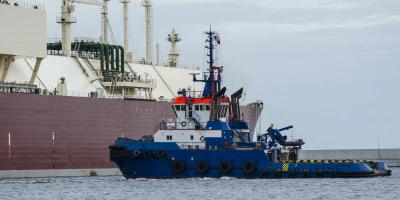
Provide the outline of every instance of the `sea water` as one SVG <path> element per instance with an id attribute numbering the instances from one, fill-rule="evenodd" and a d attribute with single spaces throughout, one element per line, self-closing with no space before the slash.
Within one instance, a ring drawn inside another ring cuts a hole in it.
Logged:
<path id="1" fill-rule="evenodd" d="M 291 200 L 300 199 L 384 199 L 395 200 L 400 199 L 400 168 L 393 168 L 393 175 L 389 177 L 363 178 L 342 178 L 332 179 L 326 178 L 314 179 L 241 179 L 222 177 L 224 178 L 197 178 L 166 180 L 146 179 L 127 180 L 120 176 L 96 177 L 49 178 L 0 179 L 0 199 L 72 199 L 133 199 L 137 200 L 144 199 L 166 200 L 171 199 L 182 199 L 186 200 L 207 199 L 216 199 L 220 200 L 227 199 L 233 200 L 250 199 L 289 199 Z"/>

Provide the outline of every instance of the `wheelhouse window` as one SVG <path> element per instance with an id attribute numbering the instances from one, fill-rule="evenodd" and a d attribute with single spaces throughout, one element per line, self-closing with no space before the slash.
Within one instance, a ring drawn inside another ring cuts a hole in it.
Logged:
<path id="1" fill-rule="evenodd" d="M 181 110 L 184 111 L 186 110 L 186 106 L 185 105 L 181 105 Z"/>
<path id="2" fill-rule="evenodd" d="M 181 109 L 181 105 L 175 105 L 176 111 L 180 111 Z"/>
<path id="3" fill-rule="evenodd" d="M 166 138 L 167 136 L 167 140 L 172 140 L 172 135 L 167 135 Z"/>
<path id="4" fill-rule="evenodd" d="M 205 105 L 200 105 L 200 110 L 203 111 L 205 110 Z"/>
<path id="5" fill-rule="evenodd" d="M 195 111 L 199 111 L 200 109 L 200 105 L 195 105 Z"/>
<path id="6" fill-rule="evenodd" d="M 194 140 L 194 136 L 192 135 L 190 135 L 190 140 Z"/>
<path id="7" fill-rule="evenodd" d="M 205 105 L 206 107 L 206 111 L 209 111 L 210 109 L 210 105 Z"/>

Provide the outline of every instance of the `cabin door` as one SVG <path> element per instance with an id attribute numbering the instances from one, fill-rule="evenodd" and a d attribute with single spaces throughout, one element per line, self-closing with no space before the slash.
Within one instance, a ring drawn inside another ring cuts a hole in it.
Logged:
<path id="1" fill-rule="evenodd" d="M 188 117 L 191 118 L 192 118 L 192 114 L 193 116 L 192 111 L 193 105 L 191 104 L 189 104 L 188 109 Z"/>

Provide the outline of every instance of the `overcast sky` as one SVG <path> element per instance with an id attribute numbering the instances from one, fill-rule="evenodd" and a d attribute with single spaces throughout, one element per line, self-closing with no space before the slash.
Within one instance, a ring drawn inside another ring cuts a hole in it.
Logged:
<path id="1" fill-rule="evenodd" d="M 381 148 L 400 148 L 400 11 L 400 0 L 394 0 L 160 0 L 154 0 L 154 43 L 160 43 L 162 59 L 166 61 L 170 45 L 166 40 L 168 34 L 174 27 L 183 39 L 177 46 L 182 53 L 181 64 L 203 66 L 205 62 L 204 55 L 204 32 L 211 24 L 215 30 L 221 33 L 221 47 L 222 57 L 220 61 L 225 67 L 225 84 L 228 88 L 229 94 L 244 86 L 247 93 L 247 101 L 263 100 L 265 107 L 262 117 L 262 128 L 264 132 L 271 122 L 278 128 L 293 124 L 295 129 L 284 133 L 306 140 L 305 149 L 326 149 L 377 148 L 379 139 Z M 77 4 L 75 15 L 78 21 L 73 27 L 73 36 L 98 38 L 100 34 L 100 7 Z M 145 56 L 144 9 L 138 0 L 132 0 L 130 7 L 130 50 L 138 52 L 140 58 Z M 24 0 L 46 5 L 48 23 L 47 32 L 49 38 L 61 38 L 61 27 L 55 23 L 56 17 L 60 15 L 61 0 Z M 122 21 L 122 5 L 116 0 L 111 0 L 109 16 L 114 35 L 121 45 L 123 38 Z"/>

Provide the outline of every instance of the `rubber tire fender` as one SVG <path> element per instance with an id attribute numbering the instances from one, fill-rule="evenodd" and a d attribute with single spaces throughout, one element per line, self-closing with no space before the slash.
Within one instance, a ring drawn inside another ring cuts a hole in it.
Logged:
<path id="1" fill-rule="evenodd" d="M 157 155 L 161 157 L 162 155 L 163 157 L 165 153 L 164 150 L 160 149 L 157 151 Z"/>
<path id="2" fill-rule="evenodd" d="M 172 170 L 176 173 L 181 173 L 185 171 L 185 163 L 183 161 L 177 160 L 178 161 L 174 161 L 171 166 Z"/>
<path id="3" fill-rule="evenodd" d="M 153 153 L 149 150 L 148 150 L 144 152 L 144 156 L 146 157 L 150 157 L 152 154 Z"/>
<path id="4" fill-rule="evenodd" d="M 242 168 L 243 170 L 246 174 L 250 174 L 254 173 L 254 172 L 256 168 L 256 167 L 255 163 L 251 162 L 246 162 L 243 166 Z"/>
<path id="5" fill-rule="evenodd" d="M 201 161 L 197 163 L 196 166 L 196 171 L 201 174 L 203 174 L 207 172 L 209 168 L 209 166 L 207 162 L 205 162 Z"/>
<path id="6" fill-rule="evenodd" d="M 230 162 L 224 161 L 225 162 L 221 162 L 219 166 L 219 171 L 224 174 L 229 174 L 231 172 L 232 168 L 232 164 Z"/>

